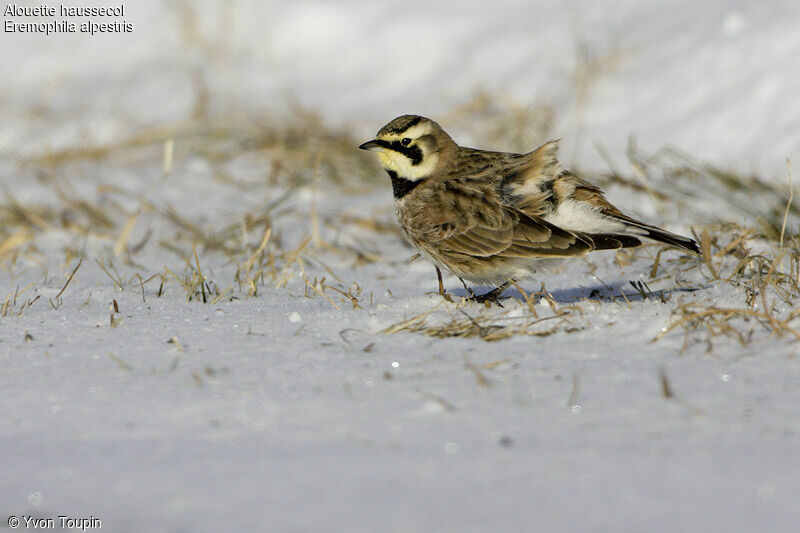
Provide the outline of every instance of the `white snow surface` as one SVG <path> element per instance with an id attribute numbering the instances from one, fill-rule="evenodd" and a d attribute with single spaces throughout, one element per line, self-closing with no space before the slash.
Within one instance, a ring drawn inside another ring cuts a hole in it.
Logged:
<path id="1" fill-rule="evenodd" d="M 649 247 L 621 266 L 608 251 L 566 263 L 522 285 L 530 293 L 544 281 L 560 307 L 575 306 L 568 324 L 543 337 L 518 335 L 496 342 L 382 330 L 428 311 L 431 324 L 488 312 L 476 304 L 453 304 L 435 295 L 435 272 L 395 235 L 323 226 L 321 239 L 360 247 L 384 259 L 366 264 L 310 244 L 306 273 L 346 291 L 358 283 L 360 309 L 334 291 L 310 295 L 297 270 L 284 288 L 267 282 L 254 298 L 235 292 L 211 305 L 190 301 L 174 279 L 158 297 L 158 281 L 118 289 L 94 259 L 111 258 L 114 240 L 93 238 L 80 242 L 59 228 L 43 231 L 35 240 L 38 260 L 0 269 L 0 296 L 32 304 L 0 319 L 0 512 L 13 517 L 98 517 L 109 531 L 791 531 L 800 523 L 800 370 L 796 342 L 755 327 L 750 344 L 673 331 L 654 342 L 680 302 L 743 308 L 746 293 L 679 265 L 679 252 L 664 252 L 662 268 L 674 273 L 650 286 L 655 291 L 690 285 L 696 292 L 673 291 L 668 302 L 639 298 L 627 282 L 646 278 L 656 251 Z M 414 112 L 435 118 L 482 88 L 525 105 L 552 104 L 566 162 L 604 169 L 596 143 L 621 162 L 630 136 L 650 150 L 673 144 L 717 165 L 784 182 L 787 159 L 800 157 L 799 3 L 726 1 L 424 2 L 311 1 L 161 2 L 142 0 L 125 4 L 133 34 L 86 35 L 1 34 L 4 57 L 0 81 L 0 187 L 22 203 L 49 198 L 34 169 L 18 160 L 47 150 L 124 138 L 132 129 L 175 121 L 191 112 L 194 69 L 202 65 L 209 93 L 261 109 L 283 109 L 288 94 L 332 124 L 349 124 L 364 141 L 395 115 Z M 217 180 L 202 159 L 182 151 L 177 138 L 175 164 L 157 199 L 204 227 L 221 227 L 281 194 L 276 185 L 244 194 Z M 324 183 L 291 196 L 294 211 L 274 221 L 284 247 L 292 250 L 311 234 L 311 201 L 323 219 L 347 213 L 393 221 L 389 183 L 359 191 Z M 148 164 L 134 167 L 87 164 L 64 179 L 91 197 L 101 184 L 115 184 L 145 195 L 160 171 L 158 150 Z M 699 222 L 678 211 L 660 213 L 647 198 L 619 189 L 608 194 L 621 209 L 682 234 Z M 118 269 L 124 279 L 163 273 L 165 265 L 182 276 L 186 265 L 155 242 Z M 575 94 L 576 43 L 584 43 L 600 66 L 583 101 Z M 230 284 L 237 267 L 220 255 L 199 254 L 204 273 L 222 287 Z M 492 309 L 498 323 L 531 313 L 523 297 L 514 289 L 504 309 Z M 85 251 L 84 261 L 58 303 L 57 296 L 77 261 L 64 262 L 65 246 Z M 262 174 L 243 158 L 231 167 L 248 178 Z M 541 318 L 555 314 L 545 299 L 531 303 Z M 466 294 L 456 279 L 446 275 L 446 286 L 456 296 Z M 448 130 L 459 143 L 472 144 L 469 132 Z M 666 376 L 674 395 L 664 398 L 660 376 Z M 165 227 L 153 217 L 154 242 Z M 110 322 L 112 300 L 120 310 Z"/>

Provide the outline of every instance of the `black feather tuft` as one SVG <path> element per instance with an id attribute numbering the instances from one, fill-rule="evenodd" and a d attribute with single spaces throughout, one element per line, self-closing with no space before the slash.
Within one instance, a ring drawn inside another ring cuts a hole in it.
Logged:
<path id="1" fill-rule="evenodd" d="M 657 228 L 647 227 L 647 237 L 653 240 L 667 244 L 693 253 L 699 255 L 701 252 L 697 242 L 693 239 L 674 234 Z"/>

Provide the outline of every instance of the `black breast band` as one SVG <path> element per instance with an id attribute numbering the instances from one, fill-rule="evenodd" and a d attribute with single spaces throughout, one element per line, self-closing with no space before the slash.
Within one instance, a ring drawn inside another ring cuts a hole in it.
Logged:
<path id="1" fill-rule="evenodd" d="M 388 170 L 387 171 L 391 180 L 394 198 L 397 199 L 403 198 L 415 188 L 427 180 L 427 178 L 423 178 L 414 181 L 399 177 L 394 171 Z"/>

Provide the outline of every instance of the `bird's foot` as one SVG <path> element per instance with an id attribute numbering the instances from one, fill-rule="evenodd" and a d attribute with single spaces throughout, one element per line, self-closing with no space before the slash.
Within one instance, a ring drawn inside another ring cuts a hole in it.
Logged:
<path id="1" fill-rule="evenodd" d="M 465 287 L 472 296 L 466 300 L 487 304 L 487 306 L 493 303 L 502 308 L 503 306 L 499 301 L 503 292 L 511 283 L 507 281 L 494 289 L 482 295 L 475 295 L 474 290 Z"/>
<path id="2" fill-rule="evenodd" d="M 490 291 L 485 294 L 481 294 L 480 296 L 474 296 L 471 298 L 467 298 L 467 302 L 473 302 L 486 305 L 486 307 L 491 307 L 491 303 L 497 305 L 497 307 L 503 307 L 503 304 L 500 303 L 500 293 L 495 293 L 494 291 Z"/>
<path id="3" fill-rule="evenodd" d="M 504 307 L 499 301 L 503 290 L 498 291 L 497 288 L 493 290 L 481 295 L 474 295 L 466 300 L 468 301 L 485 304 L 489 307 L 492 303 L 497 305 L 498 307 L 502 308 Z"/>

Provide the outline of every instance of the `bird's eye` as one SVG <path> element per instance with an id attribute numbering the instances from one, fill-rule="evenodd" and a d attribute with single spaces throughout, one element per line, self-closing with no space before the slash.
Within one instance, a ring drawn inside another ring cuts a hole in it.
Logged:
<path id="1" fill-rule="evenodd" d="M 412 139 L 407 137 L 405 138 L 404 138 L 400 141 L 403 146 L 408 146 L 412 141 Z"/>

